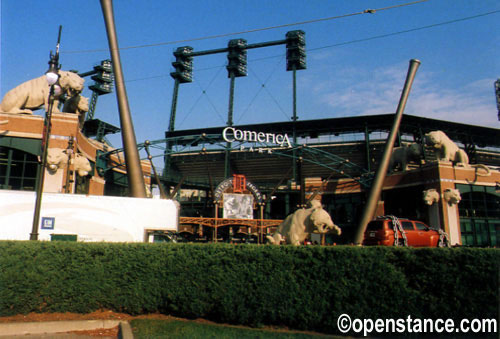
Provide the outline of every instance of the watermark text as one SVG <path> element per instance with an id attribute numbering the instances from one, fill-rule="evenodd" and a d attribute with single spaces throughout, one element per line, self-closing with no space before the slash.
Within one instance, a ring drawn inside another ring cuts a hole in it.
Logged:
<path id="1" fill-rule="evenodd" d="M 457 325 L 453 319 L 413 319 L 409 314 L 406 318 L 390 319 L 352 319 L 348 314 L 341 314 L 337 320 L 337 326 L 340 332 L 345 333 L 353 332 L 358 334 L 362 333 L 364 337 L 372 333 L 467 333 L 497 333 L 497 319 L 463 319 Z"/>

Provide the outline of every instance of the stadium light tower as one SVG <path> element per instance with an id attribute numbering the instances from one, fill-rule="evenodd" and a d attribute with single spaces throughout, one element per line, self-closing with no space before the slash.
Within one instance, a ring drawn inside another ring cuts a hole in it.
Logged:
<path id="1" fill-rule="evenodd" d="M 495 83 L 495 90 L 497 106 L 498 114 L 498 119 L 500 122 L 500 77 Z"/>
<path id="2" fill-rule="evenodd" d="M 305 33 L 303 30 L 296 30 L 294 31 L 290 31 L 286 33 L 286 56 L 287 60 L 286 69 L 288 71 L 292 71 L 293 90 L 293 100 L 292 105 L 293 113 L 292 117 L 293 125 L 293 129 L 292 136 L 294 145 L 297 145 L 296 121 L 298 120 L 297 111 L 297 81 L 296 74 L 297 70 L 302 70 L 306 69 Z M 300 156 L 298 156 L 296 148 L 294 146 L 293 153 L 294 162 L 293 167 L 293 177 L 296 182 L 300 183 L 301 190 L 300 199 L 300 205 L 304 205 L 305 201 L 304 186 L 305 184 L 300 174 L 301 170 Z"/>
<path id="3" fill-rule="evenodd" d="M 179 85 L 185 83 L 191 83 L 193 80 L 193 59 L 192 55 L 193 51 L 193 47 L 189 46 L 184 46 L 176 49 L 174 53 L 175 58 L 176 58 L 172 65 L 176 71 L 170 73 L 171 77 L 175 80 L 173 97 L 172 102 L 170 119 L 168 129 L 168 131 L 174 131 L 175 127 L 175 120 L 177 104 L 178 93 Z"/>

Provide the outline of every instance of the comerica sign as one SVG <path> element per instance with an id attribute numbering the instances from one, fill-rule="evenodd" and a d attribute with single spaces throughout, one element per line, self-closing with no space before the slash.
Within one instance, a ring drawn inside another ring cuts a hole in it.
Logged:
<path id="1" fill-rule="evenodd" d="M 224 140 L 227 142 L 241 141 L 244 142 L 255 142 L 280 145 L 278 146 L 282 147 L 292 147 L 291 143 L 287 134 L 279 134 L 259 132 L 254 131 L 242 130 L 237 129 L 233 127 L 226 127 L 223 131 L 222 135 Z"/>

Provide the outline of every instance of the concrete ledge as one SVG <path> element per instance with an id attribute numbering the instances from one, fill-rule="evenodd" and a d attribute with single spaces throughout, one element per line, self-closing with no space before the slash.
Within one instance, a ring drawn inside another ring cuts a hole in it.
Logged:
<path id="1" fill-rule="evenodd" d="M 119 325 L 119 329 L 118 338 L 123 339 L 134 339 L 133 333 L 131 327 L 129 323 L 124 321 L 121 321 Z"/>
<path id="2" fill-rule="evenodd" d="M 90 320 L 80 321 L 76 321 L 62 321 L 40 322 L 28 322 L 6 323 L 0 323 L 0 337 L 18 335 L 42 334 L 65 333 L 63 332 L 102 329 L 109 329 L 118 326 L 122 327 L 121 323 L 127 323 L 131 335 L 132 333 L 129 323 L 117 320 Z M 124 337 L 122 338 L 134 338 L 132 337 Z"/>

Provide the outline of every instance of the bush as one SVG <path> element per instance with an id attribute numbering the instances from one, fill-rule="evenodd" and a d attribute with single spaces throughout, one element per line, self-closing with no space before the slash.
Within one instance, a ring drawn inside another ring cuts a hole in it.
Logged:
<path id="1" fill-rule="evenodd" d="M 190 318 L 201 317 L 221 322 L 257 326 L 266 324 L 331 333 L 336 332 L 336 320 L 339 315 L 345 313 L 354 318 L 404 318 L 410 315 L 414 318 L 497 319 L 499 250 L 495 249 L 426 249 L 365 247 L 273 246 L 213 244 L 133 244 L 46 242 L 0 242 L 0 316 L 33 312 L 70 312 L 87 313 L 100 309 L 137 314 L 157 312 Z"/>

